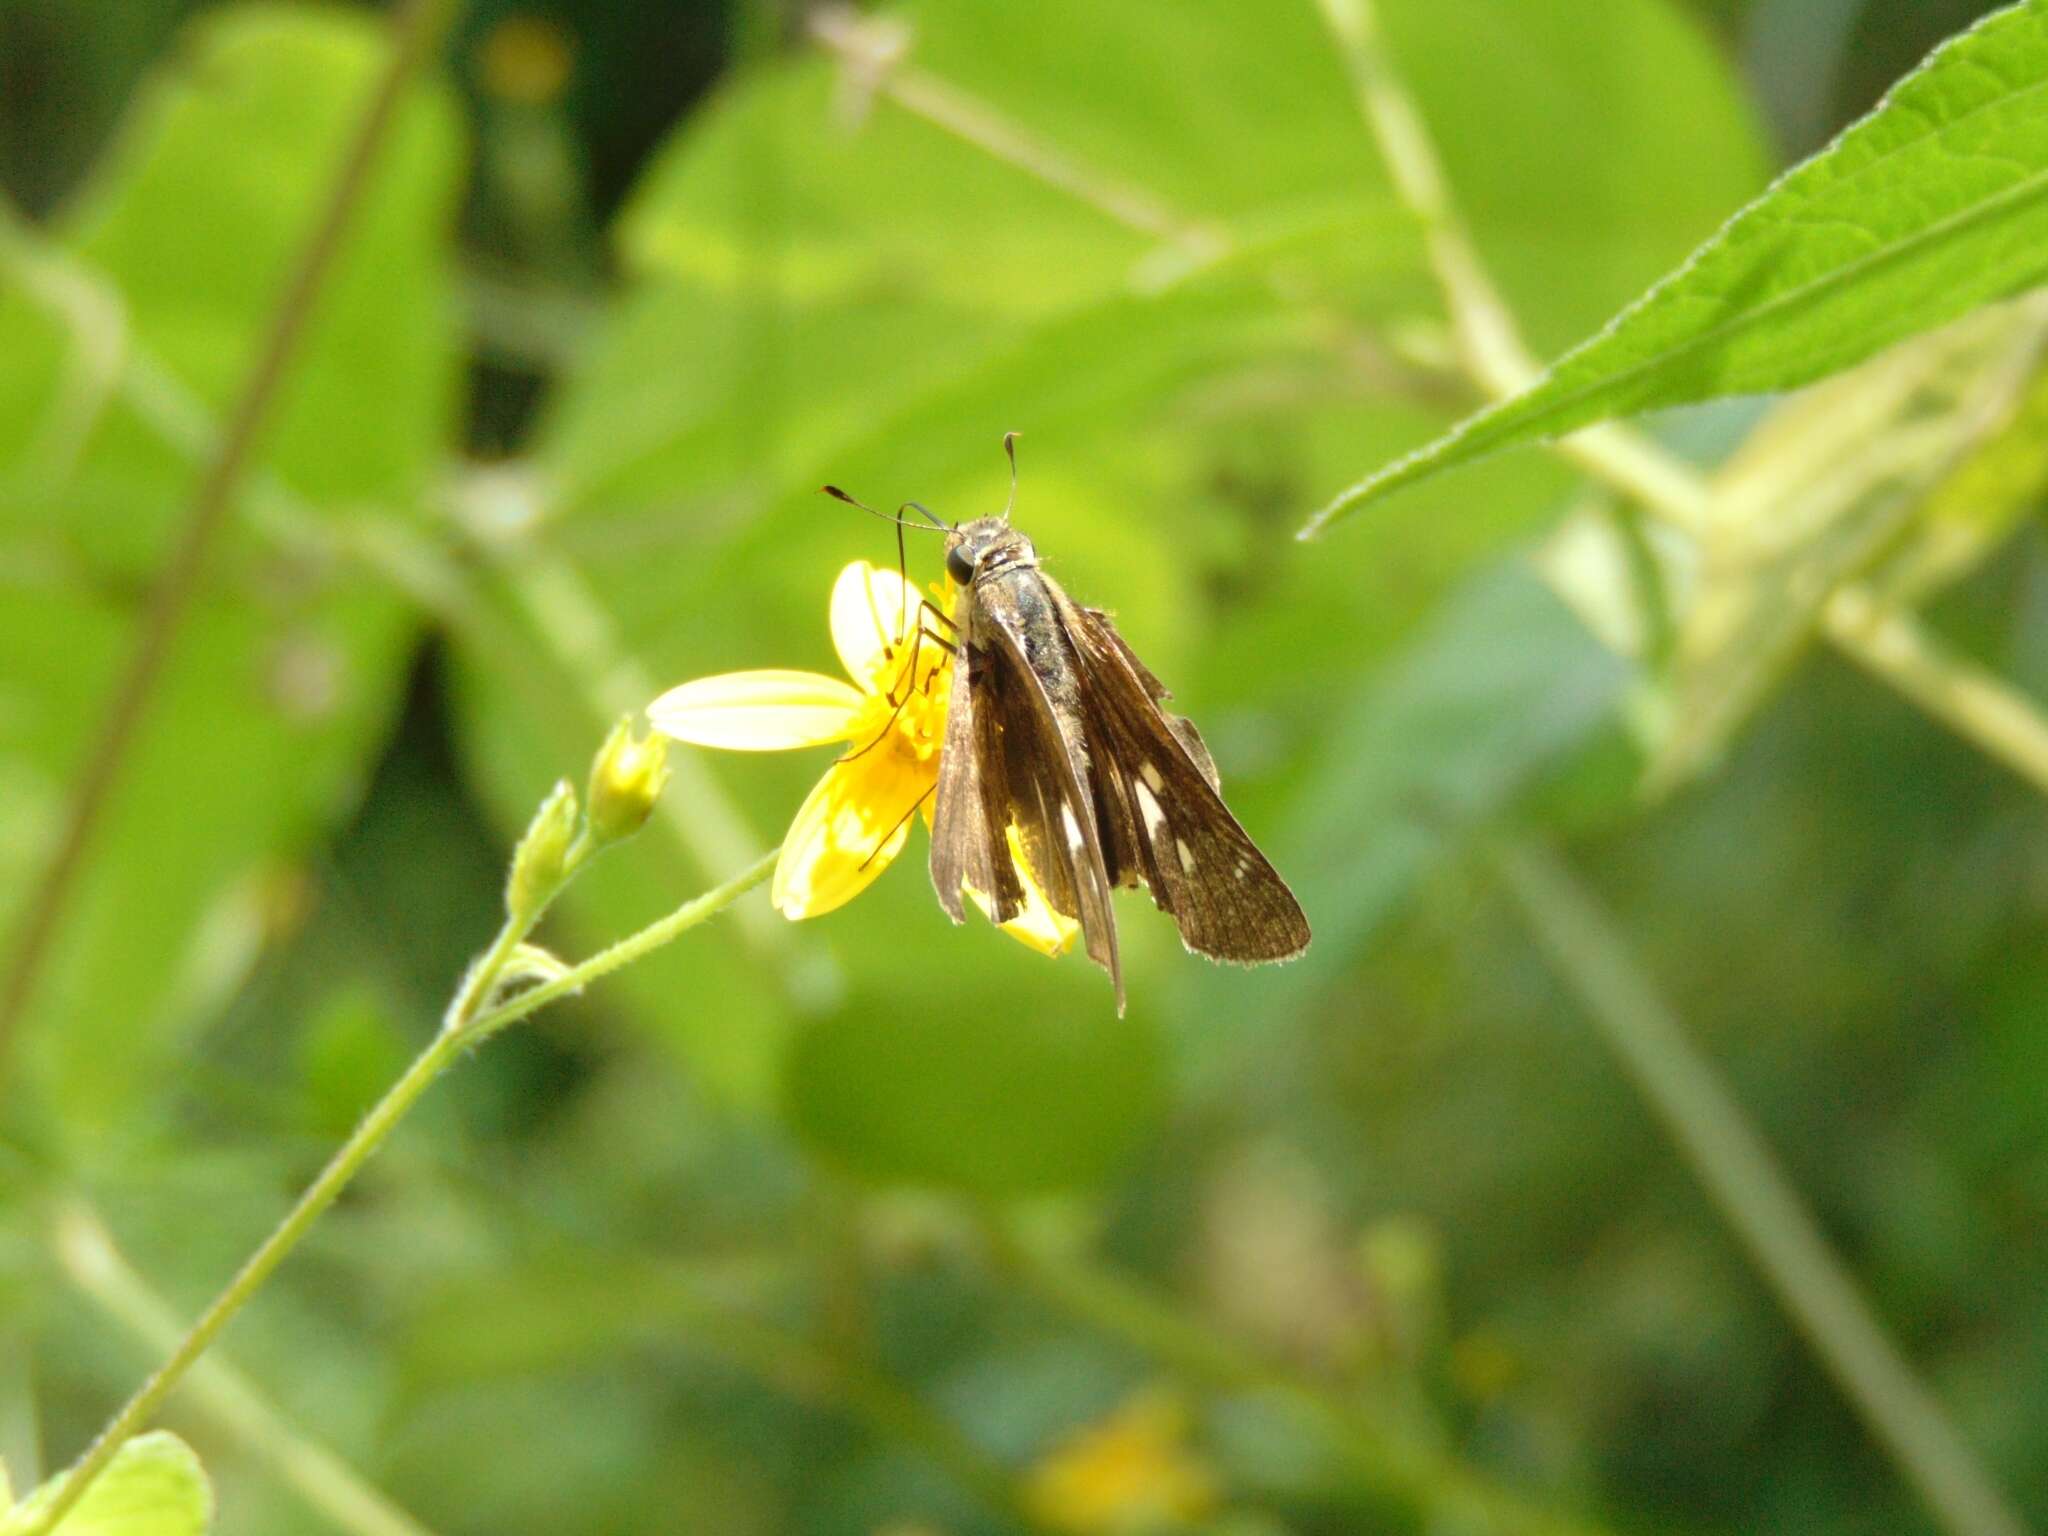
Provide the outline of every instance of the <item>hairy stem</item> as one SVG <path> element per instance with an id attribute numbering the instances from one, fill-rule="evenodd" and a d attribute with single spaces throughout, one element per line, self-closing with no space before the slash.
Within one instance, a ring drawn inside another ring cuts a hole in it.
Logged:
<path id="1" fill-rule="evenodd" d="M 396 1505 L 326 1446 L 303 1435 L 240 1372 L 217 1358 L 198 1362 L 188 1380 L 189 1389 L 196 1402 L 337 1529 L 358 1536 L 431 1536 L 426 1527 Z M 152 1350 L 174 1350 L 184 1330 L 170 1306 L 128 1262 L 95 1212 L 79 1204 L 61 1212 L 55 1250 L 70 1281 Z"/>
<path id="2" fill-rule="evenodd" d="M 0 1526 L 4 1536 L 47 1536 L 128 1441 L 149 1423 L 173 1389 L 348 1185 L 434 1082 L 468 1048 L 562 996 L 576 991 L 666 944 L 721 911 L 771 873 L 778 855 L 769 853 L 739 875 L 584 962 L 498 1006 L 462 1014 L 452 1005 L 447 1023 L 338 1150 L 288 1214 L 184 1336 L 161 1367 L 149 1377 L 108 1424 L 36 1519 L 19 1528 Z M 495 976 L 479 979 L 480 965 L 465 980 L 460 996 L 488 999 Z"/>
<path id="3" fill-rule="evenodd" d="M 309 236 L 287 280 L 202 476 L 167 564 L 157 582 L 132 653 L 103 714 L 52 849 L 27 899 L 0 986 L 0 1074 L 4 1074 L 7 1052 L 33 997 L 92 841 L 182 626 L 201 585 L 247 466 L 361 202 L 404 95 L 439 33 L 450 0 L 406 0 L 393 15 L 390 58 L 373 90 Z"/>

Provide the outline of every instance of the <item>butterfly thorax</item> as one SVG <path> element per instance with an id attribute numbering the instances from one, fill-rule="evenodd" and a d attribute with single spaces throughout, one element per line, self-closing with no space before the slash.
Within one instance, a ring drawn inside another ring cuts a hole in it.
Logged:
<path id="1" fill-rule="evenodd" d="M 975 581 L 985 581 L 1010 569 L 1035 568 L 1038 562 L 1031 540 L 1001 517 L 985 517 L 964 522 L 948 534 L 946 558 L 947 567 L 957 586 L 964 587 Z"/>

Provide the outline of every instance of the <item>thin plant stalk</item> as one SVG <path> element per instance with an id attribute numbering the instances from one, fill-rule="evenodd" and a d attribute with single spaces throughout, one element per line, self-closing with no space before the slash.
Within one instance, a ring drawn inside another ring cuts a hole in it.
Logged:
<path id="1" fill-rule="evenodd" d="M 1766 1279 L 1871 1429 L 1939 1520 L 1956 1536 L 2019 1536 L 2025 1528 L 1935 1400 L 1914 1377 L 1768 1150 L 1562 866 L 1527 847 L 1501 855 L 1503 876 L 1563 973 L 1576 987 Z M 1319 0 L 1397 189 L 1421 225 L 1469 374 L 1487 393 L 1505 399 L 1542 375 L 1456 211 L 1427 129 L 1380 42 L 1372 0 Z M 2048 723 L 2016 689 L 1926 642 L 1912 617 L 1849 585 L 1823 609 L 1823 630 L 1840 649 L 1980 748 L 2048 792 Z M 1711 494 L 1700 476 L 1631 429 L 1610 423 L 1569 437 L 1562 451 L 1682 530 L 1696 533 L 1704 524 Z"/>
<path id="2" fill-rule="evenodd" d="M 279 1409 L 233 1367 L 216 1357 L 199 1361 L 188 1378 L 188 1390 L 201 1409 L 234 1434 L 241 1443 L 338 1530 L 357 1536 L 432 1536 L 428 1529 L 397 1505 L 327 1446 L 311 1439 L 287 1422 Z M 148 1347 L 163 1351 L 174 1350 L 184 1330 L 172 1308 L 126 1260 L 95 1211 L 75 1204 L 60 1213 L 55 1249 L 65 1272 L 77 1288 Z"/>
<path id="3" fill-rule="evenodd" d="M 437 40 L 451 0 L 404 0 L 393 16 L 389 59 L 372 92 L 301 253 L 286 282 L 192 500 L 180 533 L 157 583 L 134 646 L 97 729 L 50 854 L 26 901 L 0 982 L 0 1087 L 4 1087 L 6 1054 L 34 995 L 96 832 L 234 505 L 235 491 L 247 470 L 337 257 L 344 245 L 406 91 Z"/>
<path id="4" fill-rule="evenodd" d="M 152 1420 L 172 1390 L 344 1190 L 425 1093 L 464 1052 L 564 995 L 571 994 L 654 951 L 725 909 L 772 873 L 778 855 L 770 852 L 740 874 L 594 956 L 502 1002 L 490 1003 L 502 971 L 488 972 L 481 962 L 466 977 L 442 1029 L 361 1122 L 286 1216 L 183 1337 L 163 1365 L 149 1377 L 108 1424 L 35 1519 L 20 1527 L 0 1526 L 3 1536 L 48 1536 L 125 1444 Z M 517 942 L 506 943 L 505 934 L 531 920 L 523 916 L 510 919 L 488 953 L 508 958 Z"/>
<path id="5" fill-rule="evenodd" d="M 1577 997 L 1814 1353 L 1943 1528 L 1957 1536 L 2025 1536 L 2026 1526 L 1893 1343 L 1781 1166 L 1710 1064 L 1687 1038 L 1680 1022 L 1588 891 L 1554 855 L 1534 843 L 1518 842 L 1494 850 L 1501 879 L 1556 972 Z"/>

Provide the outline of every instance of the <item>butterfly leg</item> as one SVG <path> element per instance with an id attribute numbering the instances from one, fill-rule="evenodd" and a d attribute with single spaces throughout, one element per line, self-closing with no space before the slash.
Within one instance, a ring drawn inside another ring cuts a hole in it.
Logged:
<path id="1" fill-rule="evenodd" d="M 936 791 L 937 785 L 934 781 L 877 842 L 874 848 L 858 868 L 865 870 L 880 855 L 897 833 L 906 825 L 922 806 Z"/>
<path id="2" fill-rule="evenodd" d="M 921 619 L 914 635 L 908 664 L 884 695 L 892 705 L 892 713 L 874 738 L 857 750 L 841 757 L 838 762 L 850 762 L 864 755 L 879 745 L 896 725 L 913 692 L 919 691 L 916 679 L 923 644 L 928 640 L 952 655 L 958 655 L 958 647 L 951 641 L 924 626 Z M 927 676 L 922 690 L 928 694 L 932 678 L 938 670 L 935 666 Z M 897 698 L 897 687 L 902 687 L 902 697 Z"/>
<path id="3" fill-rule="evenodd" d="M 900 632 L 892 636 L 883 622 L 876 603 L 872 578 L 864 583 L 871 619 L 882 647 L 885 660 L 894 660 L 897 648 L 909 641 L 908 634 Z M 902 525 L 896 527 L 896 540 L 898 548 L 898 565 L 899 591 L 910 590 L 907 575 L 907 556 Z M 901 619 L 908 619 L 910 615 L 907 609 L 901 615 Z"/>

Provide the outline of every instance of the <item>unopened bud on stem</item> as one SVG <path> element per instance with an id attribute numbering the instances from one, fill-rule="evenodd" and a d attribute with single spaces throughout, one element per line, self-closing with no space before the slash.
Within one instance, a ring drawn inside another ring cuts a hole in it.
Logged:
<path id="1" fill-rule="evenodd" d="M 513 918 L 522 919 L 538 913 L 561 886 L 578 829 L 578 809 L 575 791 L 568 781 L 562 779 L 543 802 L 513 855 L 506 891 L 507 910 Z"/>
<path id="2" fill-rule="evenodd" d="M 601 844 L 630 836 L 646 822 L 668 778 L 667 738 L 658 734 L 636 737 L 630 719 L 622 719 L 609 735 L 593 762 L 588 794 L 589 827 L 594 842 Z"/>

